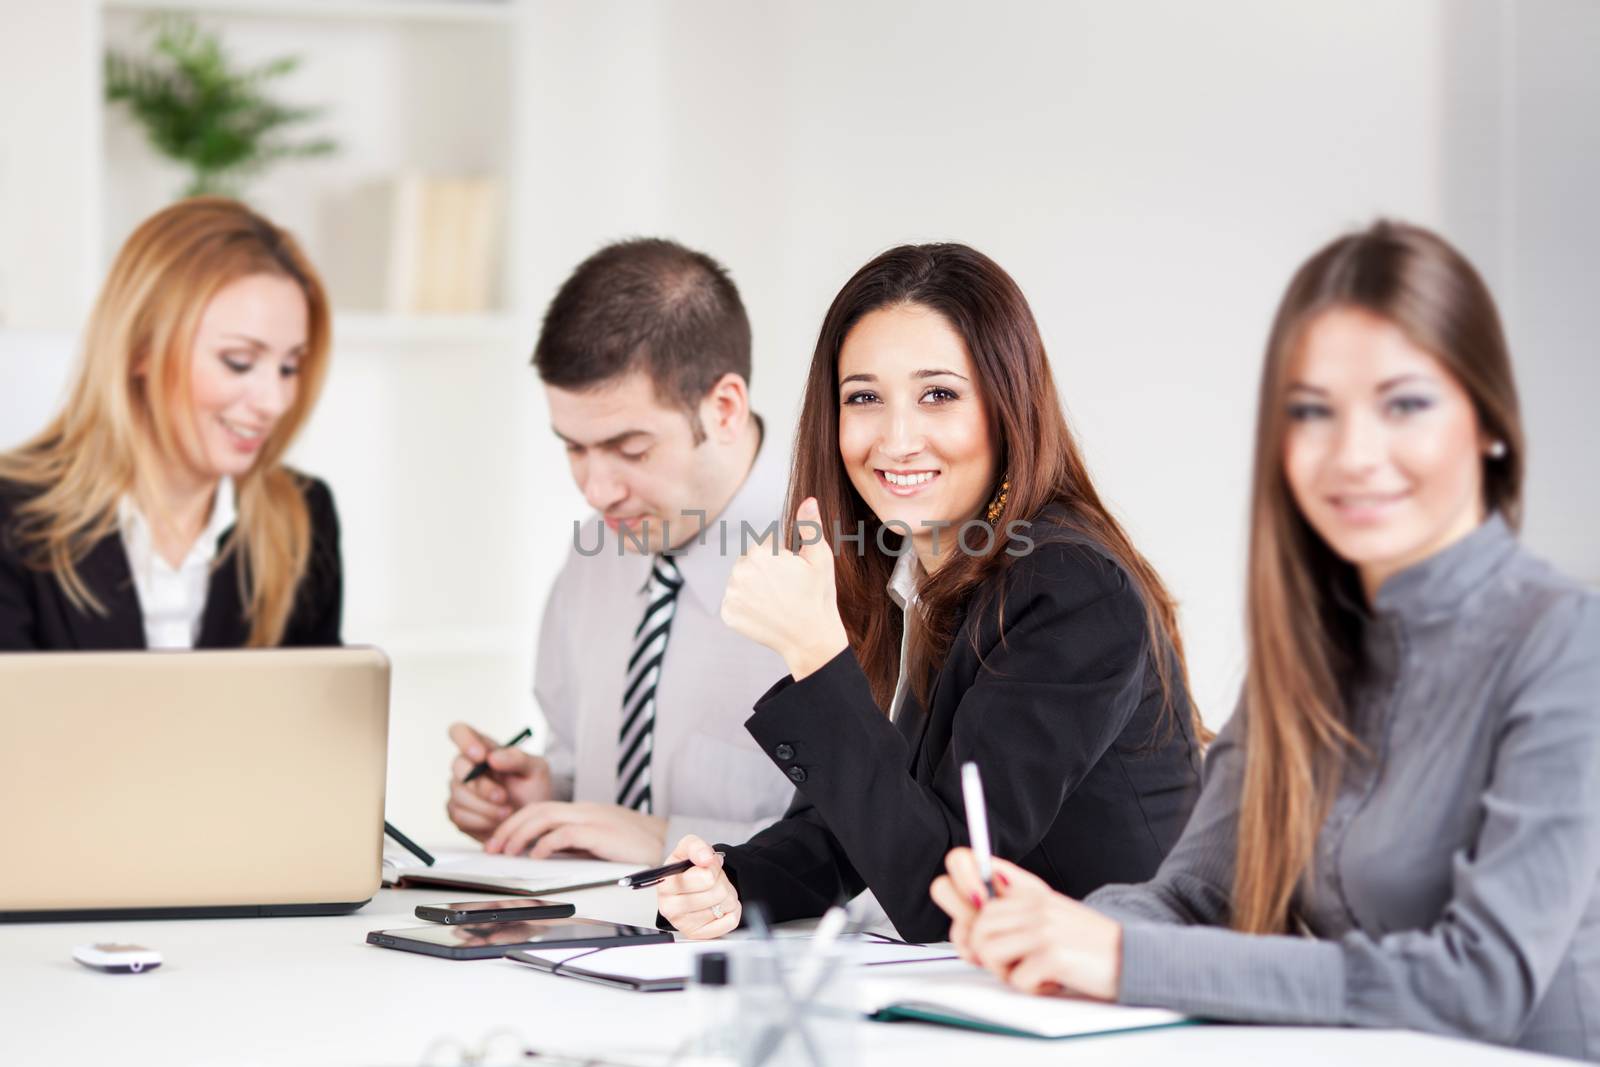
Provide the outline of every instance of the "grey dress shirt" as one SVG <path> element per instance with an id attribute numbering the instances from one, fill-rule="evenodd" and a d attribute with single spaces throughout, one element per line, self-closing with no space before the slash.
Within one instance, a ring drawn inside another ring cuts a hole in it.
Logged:
<path id="1" fill-rule="evenodd" d="M 651 756 L 653 810 L 668 819 L 665 847 L 670 850 L 684 834 L 693 833 L 709 841 L 742 841 L 781 817 L 793 796 L 793 787 L 749 736 L 743 724 L 755 702 L 787 668 L 780 656 L 729 629 L 720 619 L 720 606 L 730 572 L 740 553 L 742 523 L 760 532 L 780 516 L 787 472 L 787 450 L 768 433 L 744 482 L 719 517 L 675 559 L 683 580 L 658 684 Z M 605 804 L 616 802 L 616 768 L 627 660 L 633 646 L 633 632 L 646 607 L 650 556 L 619 550 L 619 539 L 592 517 L 585 522 L 546 603 L 537 652 L 534 692 L 551 730 L 546 750 L 558 797 Z M 684 524 L 697 529 L 701 520 L 691 517 Z"/>
<path id="2" fill-rule="evenodd" d="M 1182 838 L 1149 884 L 1105 886 L 1087 902 L 1124 923 L 1121 1001 L 1235 1021 L 1415 1028 L 1600 1061 L 1600 600 L 1523 551 L 1503 521 L 1495 515 L 1465 539 L 1384 582 L 1364 626 L 1367 664 L 1350 689 L 1350 724 L 1370 755 L 1352 757 L 1320 834 L 1312 866 L 1292 904 L 1309 937 L 1244 935 L 1227 929 L 1245 743 L 1241 711 L 1227 724 L 1208 756 L 1202 795 Z"/>

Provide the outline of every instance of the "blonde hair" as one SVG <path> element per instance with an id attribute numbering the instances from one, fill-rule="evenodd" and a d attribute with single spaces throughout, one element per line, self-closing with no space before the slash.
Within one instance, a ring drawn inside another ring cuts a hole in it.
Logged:
<path id="1" fill-rule="evenodd" d="M 249 646 L 273 646 L 281 641 L 310 552 L 310 519 L 298 476 L 281 465 L 282 456 L 311 411 L 326 375 L 331 333 L 330 314 L 321 281 L 292 237 L 239 202 L 210 197 L 180 201 L 144 221 L 122 246 L 90 314 L 75 379 L 66 405 L 42 432 L 12 452 L 0 453 L 0 477 L 38 491 L 17 508 L 13 536 L 29 566 L 54 573 L 75 608 L 104 615 L 106 610 L 82 580 L 77 567 L 96 544 L 116 530 L 118 500 L 131 490 L 154 500 L 155 470 L 195 451 L 197 429 L 188 411 L 191 350 L 202 314 L 216 292 L 242 277 L 266 273 L 292 279 L 306 296 L 308 332 L 295 401 L 274 427 L 251 470 L 236 480 L 238 519 L 216 562 L 237 551 L 241 599 L 250 625 Z"/>

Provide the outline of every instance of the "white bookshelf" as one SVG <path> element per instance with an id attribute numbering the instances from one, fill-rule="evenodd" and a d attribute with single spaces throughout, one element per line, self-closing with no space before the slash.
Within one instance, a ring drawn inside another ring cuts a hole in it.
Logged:
<path id="1" fill-rule="evenodd" d="M 503 313 L 476 315 L 409 315 L 346 311 L 340 311 L 335 314 L 334 333 L 336 344 L 361 347 L 374 346 L 424 346 L 448 344 L 499 348 L 508 345 L 525 345 L 531 352 L 536 324 L 526 316 Z"/>
<path id="2" fill-rule="evenodd" d="M 504 24 L 515 20 L 518 14 L 515 0 L 455 0 L 451 3 L 432 0 L 104 0 L 104 9 L 146 12 L 183 11 L 187 13 L 313 20 L 347 20 L 443 22 Z"/>
<path id="3" fill-rule="evenodd" d="M 220 37 L 234 65 L 248 66 L 289 54 L 302 60 L 297 71 L 270 84 L 272 96 L 294 105 L 325 107 L 325 115 L 291 132 L 296 139 L 330 136 L 341 146 L 335 156 L 282 162 L 244 190 L 245 199 L 297 235 L 320 270 L 337 313 L 337 344 L 503 347 L 528 310 L 515 308 L 507 294 L 523 293 L 519 225 L 529 215 L 519 200 L 524 94 L 515 57 L 522 0 L 99 0 L 100 50 L 148 51 L 150 18 L 164 11 L 185 14 Z M 388 208 L 396 182 L 462 178 L 486 180 L 495 190 L 487 306 L 466 314 L 428 314 L 393 310 L 389 272 L 397 261 L 417 265 L 430 257 L 403 257 Z M 157 155 L 125 107 L 99 106 L 98 197 L 100 272 L 137 222 L 171 201 L 186 181 L 184 170 Z"/>

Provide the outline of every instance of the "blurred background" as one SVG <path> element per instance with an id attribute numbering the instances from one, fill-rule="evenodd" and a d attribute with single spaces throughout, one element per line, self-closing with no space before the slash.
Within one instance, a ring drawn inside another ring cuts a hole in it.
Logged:
<path id="1" fill-rule="evenodd" d="M 139 220 L 181 194 L 192 174 L 159 154 L 127 105 L 107 101 L 106 53 L 149 54 L 155 12 L 180 12 L 243 69 L 289 55 L 300 61 L 269 84 L 286 104 L 321 109 L 295 136 L 334 142 L 335 151 L 284 160 L 247 182 L 244 198 L 303 238 L 339 309 L 329 386 L 293 460 L 332 483 L 344 523 L 347 641 L 379 644 L 395 661 L 389 816 L 416 837 L 445 842 L 446 725 L 461 718 L 506 737 L 537 717 L 530 691 L 540 606 L 583 512 L 528 361 L 543 308 L 568 270 L 602 243 L 627 235 L 668 235 L 722 259 L 743 292 L 755 333 L 754 405 L 783 433 L 791 425 L 816 329 L 833 292 L 870 256 L 901 241 L 962 240 L 990 254 L 1018 279 L 1041 322 L 1068 411 L 1103 493 L 1180 598 L 1196 695 L 1213 727 L 1228 718 L 1241 675 L 1244 527 L 1255 380 L 1270 315 L 1293 268 L 1325 240 L 1383 214 L 1435 227 L 1468 252 L 1496 292 L 1512 343 L 1531 449 L 1525 539 L 1570 574 L 1600 583 L 1600 433 L 1589 409 L 1600 392 L 1600 4 L 1592 0 L 1155 0 L 1052 2 L 692 0 L 200 0 L 178 4 L 128 0 L 0 0 L 0 448 L 37 430 L 59 402 L 88 306 L 116 248 Z"/>

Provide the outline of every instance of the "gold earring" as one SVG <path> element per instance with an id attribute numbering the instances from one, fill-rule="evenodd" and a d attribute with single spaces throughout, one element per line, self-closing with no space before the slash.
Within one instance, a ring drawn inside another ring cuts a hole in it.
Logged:
<path id="1" fill-rule="evenodd" d="M 995 496 L 988 505 L 986 515 L 987 522 L 992 526 L 997 523 L 1006 505 L 1009 486 L 1009 477 L 1007 476 L 1002 482 Z"/>

